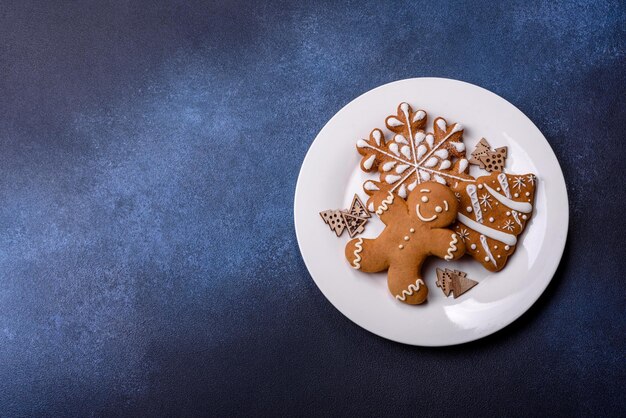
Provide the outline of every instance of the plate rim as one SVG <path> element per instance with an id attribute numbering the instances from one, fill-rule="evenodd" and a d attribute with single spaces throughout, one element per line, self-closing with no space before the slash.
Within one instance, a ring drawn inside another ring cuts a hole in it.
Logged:
<path id="1" fill-rule="evenodd" d="M 459 345 L 469 343 L 486 337 L 495 334 L 515 322 L 521 317 L 538 301 L 552 281 L 556 272 L 561 264 L 569 233 L 569 197 L 566 183 L 562 168 L 550 143 L 542 132 L 528 116 L 516 106 L 501 96 L 483 87 L 462 80 L 440 77 L 412 77 L 414 78 L 401 79 L 386 83 L 364 92 L 351 100 L 342 107 L 322 126 L 309 146 L 300 167 L 294 192 L 293 211 L 295 232 L 299 250 L 310 277 L 318 289 L 330 304 L 344 316 L 359 327 L 386 340 L 413 346 L 432 347 L 441 347 Z M 395 84 L 411 82 L 415 80 L 457 83 L 481 90 L 510 105 L 522 115 L 541 135 L 551 153 L 549 157 L 553 159 L 560 175 L 557 181 L 562 184 L 562 190 L 566 205 L 563 215 L 564 232 L 555 255 L 558 254 L 558 260 L 549 270 L 549 279 L 537 286 L 538 292 L 527 300 L 525 306 L 498 328 L 477 331 L 468 338 L 461 341 L 449 343 L 422 343 L 418 344 L 394 339 L 361 325 L 348 315 L 330 299 L 314 278 L 311 272 L 310 264 L 302 250 L 301 237 L 298 231 L 298 196 L 301 191 L 301 181 L 306 161 L 311 157 L 311 150 L 323 131 L 342 113 L 353 103 L 361 98 L 378 90 L 383 89 Z"/>

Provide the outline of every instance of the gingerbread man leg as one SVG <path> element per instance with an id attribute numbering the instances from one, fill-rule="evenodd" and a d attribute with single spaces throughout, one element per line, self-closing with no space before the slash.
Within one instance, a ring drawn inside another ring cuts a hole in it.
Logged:
<path id="1" fill-rule="evenodd" d="M 357 238 L 349 241 L 345 248 L 345 254 L 346 258 L 352 267 L 364 272 L 373 273 L 383 271 L 387 269 L 389 265 L 385 252 L 377 248 L 382 244 L 374 239 L 369 239 Z"/>
<path id="2" fill-rule="evenodd" d="M 398 301 L 414 305 L 420 304 L 426 301 L 428 294 L 428 289 L 420 274 L 421 262 L 414 262 L 410 263 L 395 263 L 390 266 L 388 273 L 388 286 L 390 291 Z"/>

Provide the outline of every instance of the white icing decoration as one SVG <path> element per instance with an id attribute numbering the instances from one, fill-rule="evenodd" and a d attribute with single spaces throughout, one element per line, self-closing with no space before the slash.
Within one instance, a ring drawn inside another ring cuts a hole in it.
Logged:
<path id="1" fill-rule="evenodd" d="M 408 190 L 410 191 L 413 191 L 417 185 L 417 180 L 413 182 L 408 186 Z"/>
<path id="2" fill-rule="evenodd" d="M 429 200 L 427 196 L 423 196 L 422 195 L 421 200 L 423 203 L 427 203 Z"/>
<path id="3" fill-rule="evenodd" d="M 463 158 L 459 161 L 458 170 L 460 172 L 464 172 L 468 166 L 469 163 L 468 160 Z"/>
<path id="4" fill-rule="evenodd" d="M 448 143 L 455 147 L 456 151 L 459 152 L 463 152 L 465 149 L 465 144 L 460 142 L 459 142 L 452 141 Z"/>
<path id="5" fill-rule="evenodd" d="M 468 206 L 466 209 L 467 212 L 470 213 L 473 211 L 471 206 Z"/>
<path id="6" fill-rule="evenodd" d="M 479 233 L 508 245 L 515 245 L 518 239 L 513 235 L 505 233 L 501 231 L 496 230 L 485 225 L 477 222 L 465 216 L 461 213 L 457 213 L 457 219 L 463 224 Z"/>
<path id="7" fill-rule="evenodd" d="M 377 145 L 380 146 L 381 144 L 381 132 L 378 130 L 374 130 L 372 133 L 372 135 Z"/>
<path id="8" fill-rule="evenodd" d="M 419 120 L 422 120 L 425 116 L 425 112 L 421 110 L 417 111 L 419 112 L 416 112 L 413 118 L 413 122 L 415 122 Z"/>
<path id="9" fill-rule="evenodd" d="M 508 251 L 510 248 L 510 247 L 511 246 L 507 245 L 503 248 Z"/>
<path id="10" fill-rule="evenodd" d="M 409 143 L 404 136 L 403 136 L 399 134 L 395 136 L 394 140 L 398 143 L 405 144 L 409 144 Z"/>
<path id="11" fill-rule="evenodd" d="M 403 165 L 398 165 L 395 170 L 397 172 L 395 173 L 401 174 L 407 169 L 411 166 L 410 165 L 402 164 Z"/>
<path id="12" fill-rule="evenodd" d="M 374 212 L 374 207 L 373 202 L 370 202 L 368 206 L 368 210 L 371 212 Z"/>
<path id="13" fill-rule="evenodd" d="M 507 219 L 505 223 L 501 228 L 509 231 L 513 231 L 514 229 L 514 225 L 513 221 Z"/>
<path id="14" fill-rule="evenodd" d="M 359 139 L 357 142 L 357 147 L 362 148 L 367 147 L 368 145 L 366 141 L 362 139 Z"/>
<path id="15" fill-rule="evenodd" d="M 409 232 L 410 230 L 410 233 L 414 233 L 415 231 L 415 229 L 414 228 L 410 228 Z"/>
<path id="16" fill-rule="evenodd" d="M 424 285 L 424 283 L 422 279 L 417 279 L 414 286 L 414 284 L 410 284 L 407 289 L 408 290 L 403 290 L 400 295 L 395 295 L 396 299 L 403 301 L 405 301 L 407 296 L 409 296 L 413 295 L 413 293 L 418 291 L 420 287 L 420 285 Z"/>
<path id="17" fill-rule="evenodd" d="M 517 187 L 519 191 L 522 187 L 526 187 L 526 186 L 524 182 L 523 177 L 517 177 L 515 178 L 514 179 L 514 186 L 512 187 Z"/>
<path id="18" fill-rule="evenodd" d="M 458 242 L 457 236 L 454 232 L 451 236 L 453 240 L 449 243 L 449 247 L 447 251 L 447 255 L 443 258 L 448 261 L 453 259 L 454 257 L 453 253 L 457 250 L 457 248 L 455 244 Z"/>
<path id="19" fill-rule="evenodd" d="M 387 120 L 387 124 L 392 127 L 398 127 L 404 125 L 404 123 L 398 119 L 394 117 L 392 117 Z"/>
<path id="20" fill-rule="evenodd" d="M 390 192 L 389 191 L 387 199 L 383 200 L 380 205 L 376 211 L 376 215 L 380 215 L 389 208 L 388 205 L 392 204 L 394 199 L 394 195 Z"/>
<path id="21" fill-rule="evenodd" d="M 360 255 L 363 249 L 362 246 L 363 240 L 362 238 L 358 238 L 357 242 L 355 245 L 355 249 L 354 254 L 355 258 L 352 263 L 354 268 L 356 269 L 360 269 L 360 262 L 362 259 Z"/>
<path id="22" fill-rule="evenodd" d="M 490 217 L 489 220 L 489 222 L 494 222 L 494 218 L 492 217 Z"/>
<path id="23" fill-rule="evenodd" d="M 512 211 L 512 215 L 516 222 L 521 228 L 522 226 L 522 224 L 520 220 L 517 212 L 516 211 Z"/>
<path id="24" fill-rule="evenodd" d="M 445 132 L 447 129 L 447 127 L 446 123 L 444 119 L 438 119 L 436 123 L 439 128 L 440 129 Z"/>
<path id="25" fill-rule="evenodd" d="M 435 212 L 440 213 L 444 210 L 443 209 L 441 206 L 436 206 L 435 208 Z"/>
<path id="26" fill-rule="evenodd" d="M 409 236 L 405 236 L 404 239 L 405 241 L 409 241 L 410 239 L 410 237 Z"/>
<path id="27" fill-rule="evenodd" d="M 403 198 L 406 198 L 407 196 L 406 186 L 403 183 L 398 190 L 398 195 Z"/>
<path id="28" fill-rule="evenodd" d="M 371 191 L 376 191 L 380 190 L 378 186 L 374 183 L 371 181 L 367 181 L 364 185 L 364 189 Z"/>
<path id="29" fill-rule="evenodd" d="M 417 150 L 417 154 L 416 157 L 420 160 L 427 151 L 427 147 L 422 144 L 421 146 L 420 144 Z"/>
<path id="30" fill-rule="evenodd" d="M 497 176 L 498 182 L 499 182 L 506 197 L 511 198 L 508 181 L 506 176 L 503 172 Z"/>
<path id="31" fill-rule="evenodd" d="M 437 217 L 437 215 L 433 215 L 433 216 L 429 218 L 425 218 L 420 212 L 420 206 L 418 203 L 416 206 L 416 214 L 417 214 L 419 219 L 425 222 L 430 222 L 436 219 Z"/>
<path id="32" fill-rule="evenodd" d="M 368 159 L 363 162 L 363 167 L 368 170 L 372 168 L 374 162 L 376 157 L 376 155 L 372 154 Z"/>
<path id="33" fill-rule="evenodd" d="M 404 247 L 405 246 L 401 244 L 397 247 L 399 247 L 399 249 L 403 249 Z"/>
<path id="34" fill-rule="evenodd" d="M 473 250 L 477 249 L 476 248 L 476 244 L 471 244 L 470 248 Z"/>
<path id="35" fill-rule="evenodd" d="M 497 264 L 494 258 L 489 249 L 488 244 L 484 235 L 480 235 L 480 241 L 488 257 L 485 258 L 485 261 L 491 260 L 493 264 L 497 267 Z"/>
<path id="36" fill-rule="evenodd" d="M 410 168 L 397 181 L 394 176 L 386 179 L 389 184 L 393 184 L 392 192 L 410 179 L 412 175 L 416 174 L 417 185 L 422 181 L 430 181 L 432 176 L 438 182 L 445 185 L 455 180 L 474 183 L 476 179 L 465 177 L 458 177 L 449 171 L 452 166 L 451 162 L 446 162 L 449 158 L 449 153 L 452 149 L 448 147 L 448 150 L 438 148 L 446 148 L 451 135 L 462 130 L 461 124 L 455 124 L 451 129 L 446 125 L 450 131 L 445 137 L 434 144 L 435 140 L 433 134 L 426 134 L 422 131 L 418 131 L 415 127 L 408 126 L 407 132 L 409 136 L 398 134 L 394 136 L 394 140 L 388 143 L 380 130 L 373 130 L 370 134 L 371 143 L 364 140 L 357 141 L 357 146 L 374 149 L 377 153 L 391 158 L 386 163 L 381 165 L 381 171 L 389 171 L 399 163 L 408 164 Z M 410 106 L 401 104 L 400 111 L 404 113 L 403 122 L 397 117 L 387 117 L 387 125 L 407 125 L 410 120 Z M 382 149 L 374 144 L 379 137 L 379 145 L 388 145 L 387 149 Z M 371 168 L 377 163 L 374 159 Z M 418 153 L 421 158 L 418 163 Z M 447 155 L 448 158 L 440 158 Z M 431 154 L 436 154 L 432 158 Z"/>
<path id="37" fill-rule="evenodd" d="M 476 221 L 482 223 L 483 221 L 482 213 L 479 200 L 478 199 L 475 185 L 468 185 L 466 188 L 469 198 L 470 196 L 472 206 L 474 210 L 475 214 Z"/>
<path id="38" fill-rule="evenodd" d="M 446 213 L 449 209 L 448 203 L 445 199 L 443 202 L 445 207 L 445 208 Z"/>
<path id="39" fill-rule="evenodd" d="M 420 189 L 420 192 L 425 193 L 430 193 L 430 189 Z"/>
<path id="40" fill-rule="evenodd" d="M 532 204 L 525 202 L 518 202 L 511 199 L 499 193 L 490 187 L 486 185 L 485 186 L 487 189 L 499 202 L 516 211 L 524 213 L 528 213 L 532 212 Z"/>
<path id="41" fill-rule="evenodd" d="M 422 159 L 418 165 L 422 163 L 425 160 L 438 149 L 441 145 L 445 143 L 450 136 L 459 131 L 462 130 L 462 126 L 459 124 L 455 124 L 454 128 L 451 130 L 452 131 L 438 143 L 437 146 L 433 147 L 429 153 Z M 428 137 L 427 135 L 427 139 L 428 141 Z M 451 176 L 449 177 L 453 177 L 455 176 Z M 466 179 L 462 179 L 460 180 L 464 180 Z"/>
<path id="42" fill-rule="evenodd" d="M 401 177 L 402 176 L 394 175 L 388 175 L 385 177 L 385 181 L 389 184 L 393 184 L 398 181 Z"/>

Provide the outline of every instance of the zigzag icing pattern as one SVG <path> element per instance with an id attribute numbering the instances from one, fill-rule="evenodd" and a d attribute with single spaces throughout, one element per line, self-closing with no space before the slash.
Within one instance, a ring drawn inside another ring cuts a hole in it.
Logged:
<path id="1" fill-rule="evenodd" d="M 389 194 L 388 198 L 382 201 L 381 204 L 376 211 L 377 216 L 378 215 L 383 215 L 381 214 L 387 210 L 388 210 L 388 205 L 392 204 L 394 200 L 394 196 L 390 191 Z"/>
<path id="2" fill-rule="evenodd" d="M 487 244 L 486 238 L 484 235 L 480 235 L 480 242 L 485 251 L 487 255 L 489 260 L 497 267 L 497 263 L 489 249 L 488 242 Z"/>
<path id="3" fill-rule="evenodd" d="M 416 279 L 418 280 L 414 284 L 410 284 L 407 289 L 408 290 L 403 290 L 401 294 L 395 296 L 397 300 L 405 301 L 407 296 L 409 296 L 413 295 L 413 293 L 418 291 L 420 287 L 420 285 L 424 285 L 425 284 L 422 279 Z"/>
<path id="4" fill-rule="evenodd" d="M 447 255 L 443 258 L 448 261 L 453 259 L 454 255 L 453 254 L 457 249 L 456 245 L 455 245 L 458 241 L 456 233 L 451 234 L 452 240 L 449 244 L 449 247 L 447 251 Z"/>
<path id="5" fill-rule="evenodd" d="M 467 193 L 470 198 L 475 215 L 477 221 L 481 223 L 483 222 L 482 212 L 479 201 L 477 196 L 476 185 L 468 185 L 466 188 Z"/>
<path id="6" fill-rule="evenodd" d="M 362 238 L 358 238 L 357 242 L 355 245 L 355 249 L 354 254 L 355 258 L 352 263 L 353 267 L 356 269 L 360 269 L 360 262 L 362 259 L 360 255 L 363 249 L 362 246 L 363 240 Z"/>

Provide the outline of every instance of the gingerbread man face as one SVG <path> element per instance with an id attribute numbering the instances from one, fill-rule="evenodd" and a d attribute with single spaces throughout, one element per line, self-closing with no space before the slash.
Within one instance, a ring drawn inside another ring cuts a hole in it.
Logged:
<path id="1" fill-rule="evenodd" d="M 431 228 L 439 228 L 447 226 L 453 223 L 456 219 L 458 204 L 457 200 L 450 189 L 438 183 L 428 183 L 428 186 L 420 185 L 408 196 L 407 204 L 410 214 L 426 224 Z"/>
<path id="2" fill-rule="evenodd" d="M 453 223 L 456 218 L 458 204 L 454 195 L 447 187 L 435 182 L 425 182 L 417 186 L 409 195 L 407 202 L 394 193 L 382 191 L 372 197 L 376 209 L 376 213 L 387 226 L 376 239 L 355 238 L 346 245 L 345 254 L 348 261 L 355 268 L 365 272 L 377 272 L 388 270 L 388 288 L 398 301 L 410 304 L 421 304 L 427 299 L 428 289 L 421 275 L 421 268 L 424 261 L 431 254 L 447 260 L 457 259 L 465 253 L 465 246 L 454 231 L 444 228 Z"/>

